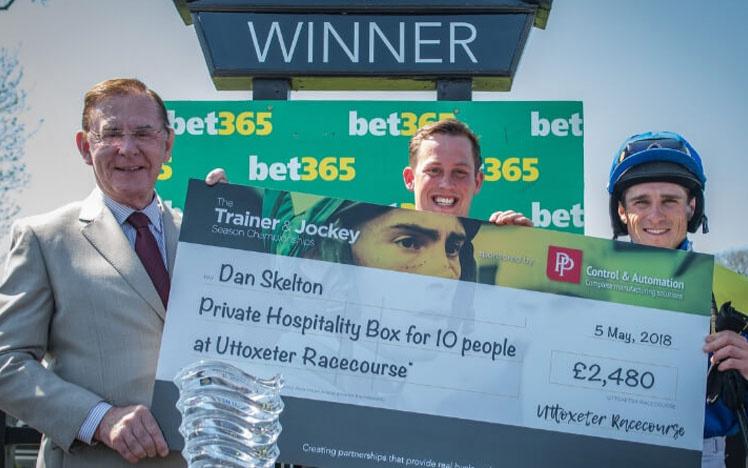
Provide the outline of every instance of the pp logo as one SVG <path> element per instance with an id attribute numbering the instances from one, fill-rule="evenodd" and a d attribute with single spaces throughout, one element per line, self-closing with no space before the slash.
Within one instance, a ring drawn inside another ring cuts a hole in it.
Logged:
<path id="1" fill-rule="evenodd" d="M 581 276 L 583 250 L 565 248 L 553 246 L 549 246 L 548 252 L 546 273 L 549 279 L 562 282 L 579 283 Z"/>

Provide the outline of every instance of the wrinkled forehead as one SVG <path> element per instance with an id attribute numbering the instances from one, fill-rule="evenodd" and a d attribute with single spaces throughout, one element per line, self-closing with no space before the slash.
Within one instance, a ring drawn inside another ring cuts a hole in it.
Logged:
<path id="1" fill-rule="evenodd" d="M 159 128 L 162 124 L 158 104 L 145 94 L 123 94 L 102 98 L 91 110 L 91 125 L 93 129 L 114 128 Z"/>

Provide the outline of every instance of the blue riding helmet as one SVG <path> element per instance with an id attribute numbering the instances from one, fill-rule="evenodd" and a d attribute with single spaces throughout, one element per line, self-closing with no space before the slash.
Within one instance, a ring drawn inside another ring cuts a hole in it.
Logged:
<path id="1" fill-rule="evenodd" d="M 706 181 L 701 158 L 694 148 L 680 135 L 671 131 L 639 133 L 627 139 L 616 153 L 611 167 L 607 189 L 610 195 L 610 216 L 614 237 L 628 234 L 627 226 L 618 217 L 618 205 L 625 190 L 634 185 L 647 182 L 671 182 L 685 187 L 696 201 L 695 210 L 687 226 L 688 232 L 694 233 L 702 224 L 704 233 L 708 232 L 707 219 L 704 213 L 704 189 Z"/>

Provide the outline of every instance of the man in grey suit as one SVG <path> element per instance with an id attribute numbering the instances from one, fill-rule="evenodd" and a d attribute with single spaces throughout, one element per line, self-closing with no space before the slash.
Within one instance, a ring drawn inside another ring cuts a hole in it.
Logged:
<path id="1" fill-rule="evenodd" d="M 0 408 L 44 433 L 38 466 L 112 467 L 140 461 L 143 465 L 184 466 L 184 462 L 178 454 L 170 454 L 160 430 L 149 409 L 168 296 L 169 276 L 175 257 L 180 219 L 158 199 L 153 189 L 162 164 L 168 160 L 174 139 L 163 103 L 157 94 L 135 79 L 116 79 L 97 84 L 85 96 L 81 131 L 75 137 L 83 161 L 92 167 L 97 186 L 88 198 L 45 214 L 20 220 L 14 226 L 4 277 L 0 283 Z"/>

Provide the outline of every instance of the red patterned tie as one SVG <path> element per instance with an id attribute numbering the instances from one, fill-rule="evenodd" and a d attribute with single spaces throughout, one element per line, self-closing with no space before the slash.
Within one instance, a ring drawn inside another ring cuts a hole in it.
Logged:
<path id="1" fill-rule="evenodd" d="M 162 301 L 164 307 L 166 307 L 169 295 L 170 281 L 168 272 L 165 267 L 155 238 L 149 228 L 149 219 L 144 213 L 135 211 L 127 218 L 127 222 L 135 228 L 137 232 L 135 243 L 135 250 L 153 283 Z"/>

